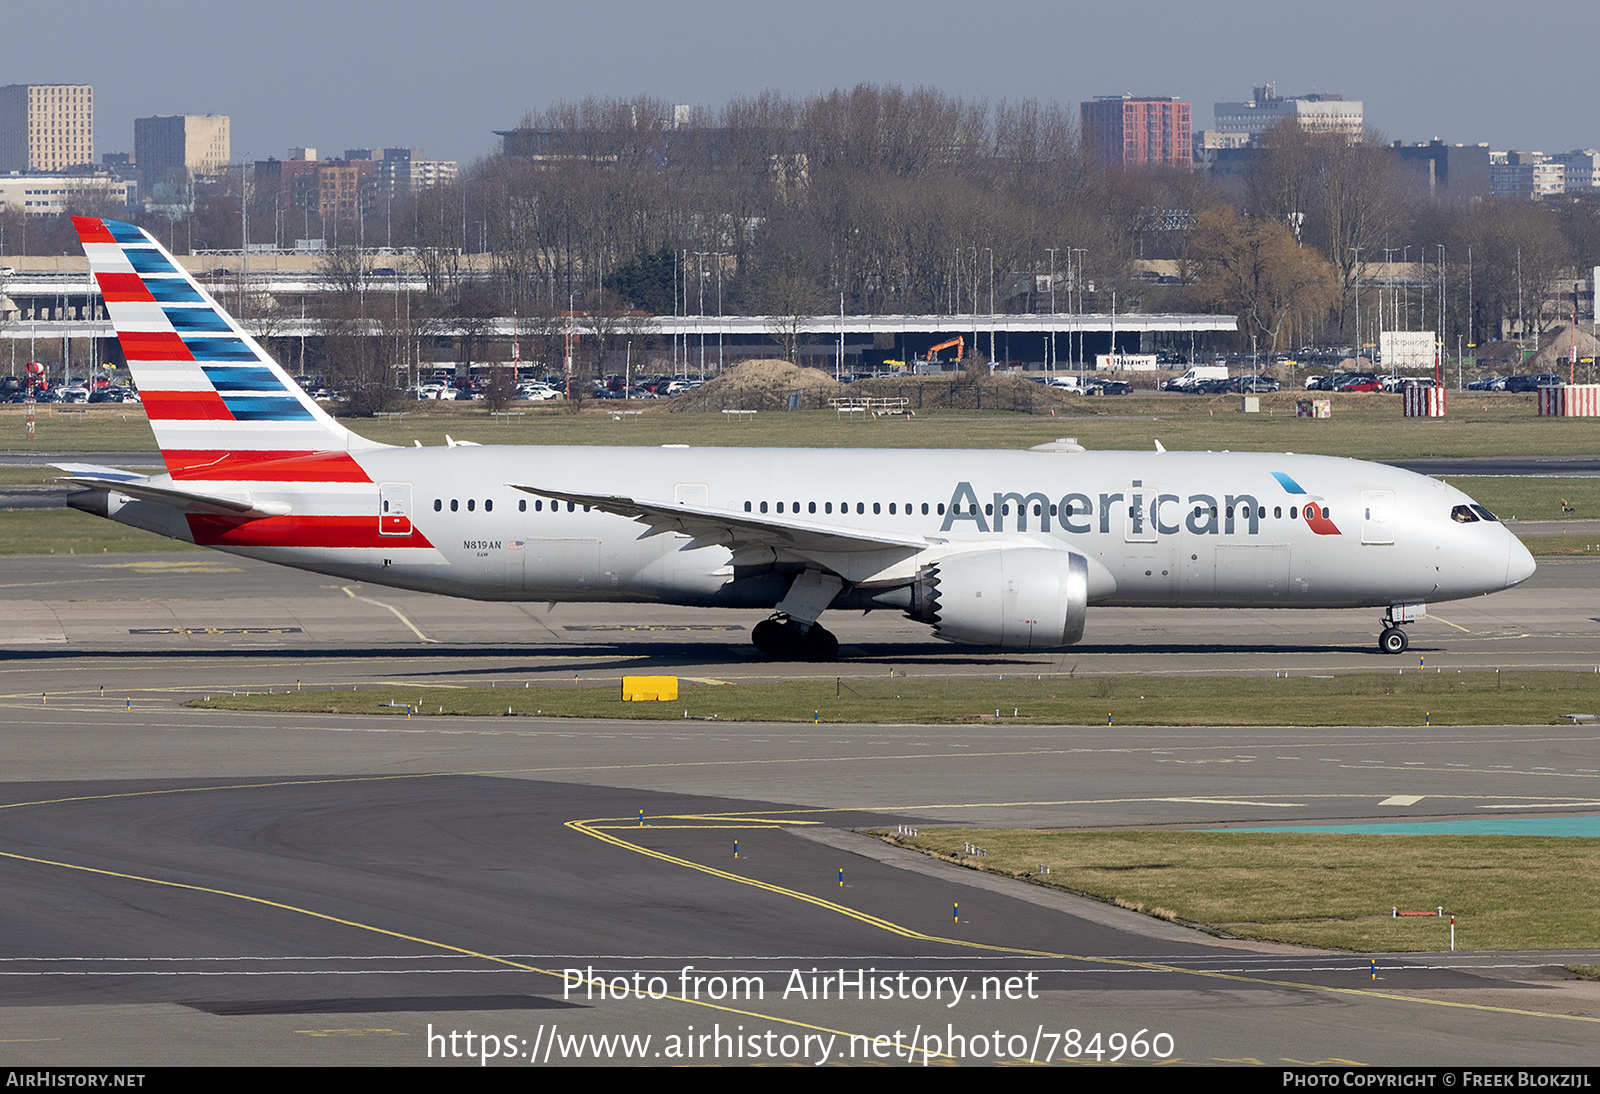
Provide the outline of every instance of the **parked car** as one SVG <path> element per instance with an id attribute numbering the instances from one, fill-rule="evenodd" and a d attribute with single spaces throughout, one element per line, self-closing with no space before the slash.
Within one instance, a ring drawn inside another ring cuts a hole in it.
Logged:
<path id="1" fill-rule="evenodd" d="M 1255 375 L 1238 377 L 1234 383 L 1234 390 L 1243 393 L 1270 393 L 1279 391 L 1281 386 L 1280 381 L 1272 377 Z"/>
<path id="2" fill-rule="evenodd" d="M 1126 395 L 1131 393 L 1132 387 L 1131 383 L 1121 380 L 1106 378 L 1098 378 L 1090 381 L 1087 387 L 1087 393 L 1094 395 Z"/>
<path id="3" fill-rule="evenodd" d="M 1339 378 L 1332 390 L 1340 392 L 1377 392 L 1382 390 L 1381 383 L 1373 373 L 1352 373 Z"/>
<path id="4" fill-rule="evenodd" d="M 1546 373 L 1528 376 L 1511 376 L 1506 379 L 1502 391 L 1526 393 L 1535 391 L 1540 387 L 1565 385 L 1565 379 L 1555 374 Z"/>

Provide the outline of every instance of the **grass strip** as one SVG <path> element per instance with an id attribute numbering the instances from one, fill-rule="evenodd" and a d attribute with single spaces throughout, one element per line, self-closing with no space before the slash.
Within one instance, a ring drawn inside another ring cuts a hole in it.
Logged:
<path id="1" fill-rule="evenodd" d="M 1449 476 L 1441 478 L 1488 508 L 1502 520 L 1547 521 L 1600 518 L 1600 478 L 1483 476 Z"/>
<path id="2" fill-rule="evenodd" d="M 337 690 L 213 693 L 192 705 L 226 709 L 394 715 L 521 715 L 668 720 L 695 718 L 735 721 L 908 724 L 1018 724 L 1210 726 L 1525 725 L 1564 723 L 1564 714 L 1600 712 L 1600 675 L 1592 672 L 1436 672 L 1412 668 L 1395 672 L 1316 677 L 1084 677 L 1020 675 L 1001 678 L 840 679 L 702 685 L 683 680 L 675 702 L 622 702 L 620 681 L 500 686 L 496 687 L 398 687 Z"/>
<path id="3" fill-rule="evenodd" d="M 1403 419 L 1399 397 L 1371 394 L 1335 395 L 1331 419 L 1294 418 L 1297 393 L 1261 396 L 1262 413 L 1242 414 L 1239 396 L 1195 397 L 1146 395 L 1069 400 L 1051 414 L 928 409 L 910 417 L 842 417 L 832 410 L 761 412 L 754 421 L 731 421 L 719 412 L 670 413 L 662 402 L 626 404 L 645 413 L 614 421 L 611 411 L 625 404 L 595 402 L 576 415 L 559 406 L 520 404 L 521 418 L 491 419 L 483 404 L 426 402 L 400 405 L 404 418 L 346 420 L 357 433 L 392 444 L 443 444 L 445 434 L 489 444 L 657 446 L 668 442 L 707 446 L 1016 449 L 1071 435 L 1093 450 L 1151 450 L 1158 439 L 1170 450 L 1292 451 L 1374 459 L 1456 456 L 1581 455 L 1595 452 L 1593 422 L 1578 418 L 1537 418 L 1533 395 L 1453 394 L 1449 418 Z M 153 438 L 140 406 L 130 404 L 63 416 L 40 409 L 33 441 L 26 441 L 21 407 L 0 407 L 0 446 L 33 452 L 156 451 Z"/>
<path id="4" fill-rule="evenodd" d="M 436 404 L 398 420 L 351 419 L 346 423 L 357 432 L 392 444 L 442 444 L 445 433 L 487 444 L 580 445 L 656 445 L 679 442 L 697 446 L 1018 449 L 1070 435 L 1092 450 L 1153 450 L 1158 439 L 1170 450 L 1290 451 L 1371 459 L 1503 455 L 1581 455 L 1595 452 L 1593 421 L 1536 417 L 1533 396 L 1451 401 L 1452 416 L 1444 419 L 1403 419 L 1398 397 L 1367 395 L 1336 399 L 1332 419 L 1295 419 L 1295 395 L 1263 396 L 1263 413 L 1241 414 L 1239 398 L 1138 397 L 1082 398 L 1056 415 L 979 411 L 926 411 L 905 417 L 841 417 L 833 411 L 760 412 L 753 421 L 731 421 L 719 413 L 668 413 L 661 405 L 637 404 L 647 411 L 635 420 L 614 421 L 603 406 L 574 415 L 557 408 L 529 410 L 524 418 L 492 421 L 480 405 Z"/>
<path id="5" fill-rule="evenodd" d="M 1600 536 L 1591 533 L 1587 535 L 1541 536 L 1524 536 L 1521 541 L 1535 557 L 1594 557 L 1600 554 Z"/>
<path id="6" fill-rule="evenodd" d="M 1162 832 L 1082 832 L 941 828 L 920 830 L 916 836 L 877 833 L 888 841 L 978 869 L 1019 877 L 1235 937 L 1365 952 L 1447 950 L 1450 944 L 1450 915 L 1456 915 L 1456 949 L 1551 949 L 1592 946 L 1594 921 L 1600 914 L 1600 889 L 1591 883 L 1600 867 L 1600 840 L 1576 837 L 1383 835 Z M 1445 916 L 1393 916 L 1393 910 L 1432 913 L 1442 905 Z M 983 849 L 982 857 L 963 851 L 969 845 Z"/>
<path id="7" fill-rule="evenodd" d="M 201 551 L 200 547 L 72 509 L 52 508 L 48 509 L 13 509 L 0 511 L 0 555 L 33 554 L 89 554 L 170 551 Z"/>

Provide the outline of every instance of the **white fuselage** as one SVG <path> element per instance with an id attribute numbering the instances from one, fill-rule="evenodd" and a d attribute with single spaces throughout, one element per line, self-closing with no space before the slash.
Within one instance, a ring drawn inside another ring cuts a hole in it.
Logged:
<path id="1" fill-rule="evenodd" d="M 953 554 L 1029 544 L 1069 548 L 1091 559 L 1090 603 L 1138 606 L 1355 607 L 1447 600 L 1501 590 L 1530 576 L 1534 563 L 1518 540 L 1496 520 L 1457 521 L 1451 511 L 1471 500 L 1443 482 L 1378 464 L 1318 456 L 1248 453 L 785 449 L 456 446 L 352 452 L 372 483 L 210 483 L 209 487 L 291 507 L 289 521 L 341 516 L 379 524 L 383 511 L 403 518 L 364 542 L 249 541 L 249 523 L 233 539 L 209 544 L 273 562 L 365 581 L 486 600 L 658 601 L 678 604 L 770 607 L 781 599 L 795 572 L 822 564 L 854 590 L 849 606 L 899 606 L 889 591 L 907 586 L 922 565 Z M 676 531 L 653 535 L 631 518 L 529 491 L 618 496 L 727 512 L 732 517 L 914 538 L 921 547 L 897 545 L 825 555 L 712 543 Z M 207 540 L 170 507 L 113 497 L 111 517 L 181 538 Z"/>

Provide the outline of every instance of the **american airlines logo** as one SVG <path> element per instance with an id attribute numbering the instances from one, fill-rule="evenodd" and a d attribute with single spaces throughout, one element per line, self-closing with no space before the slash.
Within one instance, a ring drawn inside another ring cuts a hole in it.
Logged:
<path id="1" fill-rule="evenodd" d="M 1142 540 L 1188 532 L 1194 535 L 1259 535 L 1268 511 L 1255 494 L 1193 494 L 1185 497 L 1145 487 L 1136 479 L 1125 492 L 1069 493 L 1054 501 L 1042 492 L 994 492 L 988 504 L 982 503 L 970 482 L 959 482 L 952 494 L 940 531 L 949 532 L 965 521 L 977 532 L 1027 531 L 1111 534 L 1114 524 L 1130 538 Z M 1275 479 L 1291 494 L 1305 495 L 1305 500 L 1289 508 L 1289 518 L 1303 520 L 1317 535 L 1340 535 L 1338 527 L 1330 520 L 1324 500 L 1310 496 L 1288 476 L 1274 472 Z M 1274 519 L 1282 513 L 1283 506 L 1274 507 Z"/>

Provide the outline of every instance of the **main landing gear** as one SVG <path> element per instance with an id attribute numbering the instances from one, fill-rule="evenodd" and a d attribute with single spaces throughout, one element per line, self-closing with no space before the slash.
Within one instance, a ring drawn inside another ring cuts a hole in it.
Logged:
<path id="1" fill-rule="evenodd" d="M 757 649 L 771 661 L 787 661 L 831 662 L 837 660 L 839 646 L 836 637 L 815 622 L 802 631 L 802 625 L 781 611 L 757 624 L 752 631 L 752 640 Z"/>

